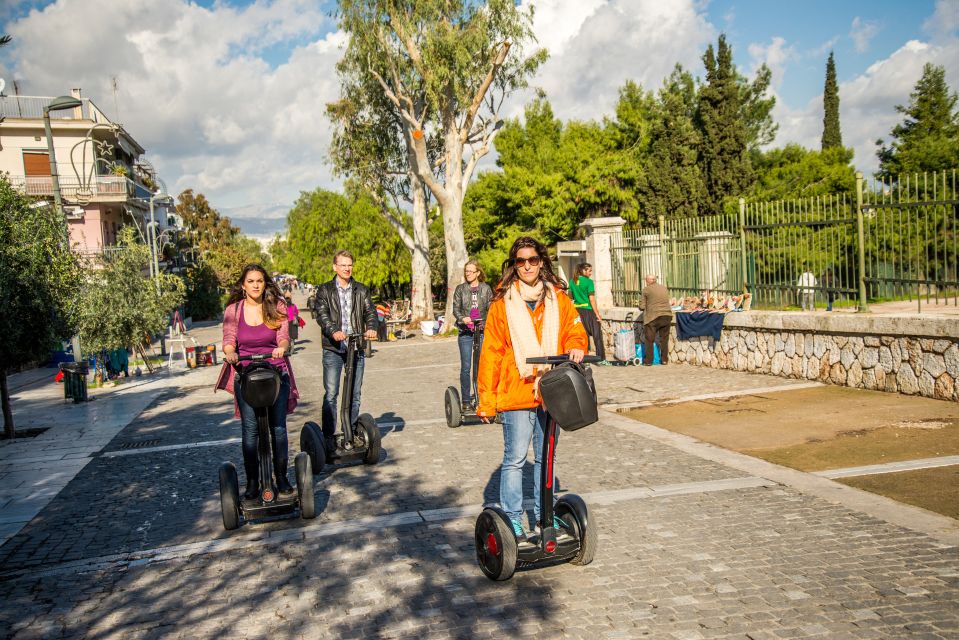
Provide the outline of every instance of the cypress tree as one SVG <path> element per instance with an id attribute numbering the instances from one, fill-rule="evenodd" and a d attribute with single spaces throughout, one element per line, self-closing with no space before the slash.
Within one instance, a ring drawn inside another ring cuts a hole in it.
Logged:
<path id="1" fill-rule="evenodd" d="M 748 153 L 749 132 L 742 116 L 742 97 L 738 83 L 738 78 L 732 59 L 732 52 L 723 33 L 719 38 L 716 52 L 710 44 L 703 57 L 706 70 L 706 82 L 700 90 L 697 124 L 701 134 L 700 155 L 707 193 L 705 213 L 721 213 L 725 197 L 742 194 L 753 182 L 753 173 Z"/>
<path id="2" fill-rule="evenodd" d="M 826 75 L 823 99 L 824 109 L 823 132 L 820 146 L 823 151 L 833 148 L 842 148 L 842 142 L 839 114 L 839 97 L 836 76 L 836 71 L 833 52 L 830 52 L 826 68 Z"/>

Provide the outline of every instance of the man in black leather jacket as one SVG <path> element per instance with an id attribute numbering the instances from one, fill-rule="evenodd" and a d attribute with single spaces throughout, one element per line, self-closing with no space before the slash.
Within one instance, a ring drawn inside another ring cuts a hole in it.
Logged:
<path id="1" fill-rule="evenodd" d="M 363 334 L 371 340 L 376 338 L 377 315 L 368 288 L 352 278 L 354 257 L 347 251 L 339 251 L 334 255 L 333 266 L 336 275 L 332 280 L 318 286 L 315 299 L 316 319 L 322 331 L 324 394 L 322 409 L 322 431 L 328 442 L 334 438 L 336 430 L 337 400 L 342 372 L 346 359 L 346 340 L 348 335 Z M 362 382 L 365 363 L 365 354 L 360 349 L 356 363 L 351 410 L 351 421 L 355 423 L 359 415 Z"/>

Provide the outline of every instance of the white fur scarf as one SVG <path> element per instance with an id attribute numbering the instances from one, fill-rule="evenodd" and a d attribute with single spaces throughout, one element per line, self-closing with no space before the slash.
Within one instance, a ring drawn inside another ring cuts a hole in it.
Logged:
<path id="1" fill-rule="evenodd" d="M 511 287 L 509 292 L 504 296 L 507 321 L 516 365 L 521 377 L 526 378 L 534 377 L 549 368 L 542 365 L 538 367 L 526 363 L 526 358 L 554 355 L 559 354 L 559 313 L 556 289 L 550 284 L 539 281 L 536 285 L 530 286 L 517 279 L 517 287 Z M 545 307 L 542 334 L 542 341 L 538 340 L 530 311 L 526 303 L 539 300 L 542 294 L 544 285 L 550 289 L 544 301 Z"/>

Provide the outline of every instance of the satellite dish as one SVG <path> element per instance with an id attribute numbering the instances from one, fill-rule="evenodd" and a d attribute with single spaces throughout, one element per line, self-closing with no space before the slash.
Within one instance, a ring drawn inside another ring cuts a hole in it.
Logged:
<path id="1" fill-rule="evenodd" d="M 2 95 L 5 87 L 5 80 L 1 78 L 0 79 L 0 95 Z"/>

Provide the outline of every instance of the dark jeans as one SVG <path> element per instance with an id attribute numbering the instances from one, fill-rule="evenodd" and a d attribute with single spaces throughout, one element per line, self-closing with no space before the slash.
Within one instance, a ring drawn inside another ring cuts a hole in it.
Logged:
<path id="1" fill-rule="evenodd" d="M 604 360 L 606 359 L 601 325 L 595 314 L 593 309 L 577 308 L 582 323 L 587 333 L 592 339 L 595 351 L 595 355 Z"/>
<path id="2" fill-rule="evenodd" d="M 336 432 L 336 424 L 338 408 L 337 401 L 343 370 L 346 360 L 346 352 L 340 352 L 323 349 L 323 379 L 325 391 L 322 408 L 322 430 L 325 437 L 332 437 Z M 360 351 L 356 362 L 350 418 L 351 423 L 355 423 L 359 415 L 362 382 L 365 363 L 365 355 Z"/>
<path id="3" fill-rule="evenodd" d="M 274 457 L 274 465 L 278 467 L 287 461 L 288 452 L 287 419 L 287 407 L 290 390 L 290 383 L 289 374 L 285 372 L 281 376 L 281 386 L 277 399 L 269 410 L 268 414 L 274 437 L 273 447 Z M 234 382 L 234 392 L 241 415 L 242 439 L 242 447 L 247 476 L 253 473 L 255 478 L 255 464 L 258 454 L 258 426 L 255 411 L 244 399 L 242 394 L 240 376 L 237 375 Z M 249 468 L 252 461 L 253 469 Z"/>
<path id="4" fill-rule="evenodd" d="M 669 334 L 672 318 L 669 316 L 661 316 L 644 325 L 644 343 L 643 364 L 651 365 L 653 363 L 654 351 L 654 340 L 659 345 L 661 360 L 661 364 L 666 364 L 668 359 L 668 346 Z"/>
<path id="5" fill-rule="evenodd" d="M 479 399 L 473 397 L 472 380 L 471 372 L 472 370 L 472 356 L 473 342 L 477 335 L 473 332 L 461 329 L 458 338 L 458 343 L 460 358 L 460 380 L 461 402 L 465 404 L 469 404 Z M 481 332 L 478 336 L 479 343 L 476 348 L 482 349 L 483 334 Z"/>

